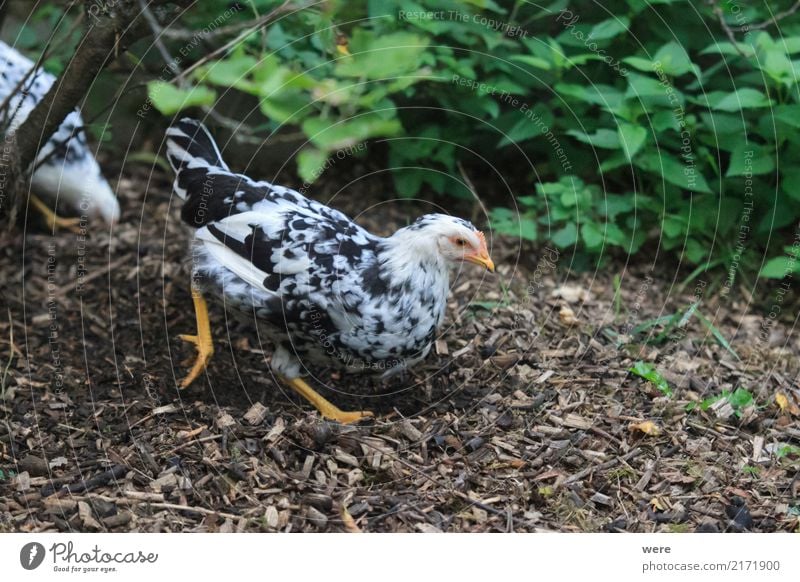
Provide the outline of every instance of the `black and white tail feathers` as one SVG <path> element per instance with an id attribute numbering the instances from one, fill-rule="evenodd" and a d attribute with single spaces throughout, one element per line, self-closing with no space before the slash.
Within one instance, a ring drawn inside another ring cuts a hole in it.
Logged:
<path id="1" fill-rule="evenodd" d="M 210 223 L 247 210 L 251 204 L 265 197 L 248 177 L 230 171 L 210 133 L 200 122 L 187 118 L 183 118 L 167 130 L 167 158 L 176 175 L 173 186 L 174 191 L 184 202 L 181 214 L 184 222 L 196 228 L 200 228 Z"/>
<path id="2" fill-rule="evenodd" d="M 167 130 L 167 158 L 176 176 L 174 186 L 175 193 L 185 201 L 192 191 L 192 187 L 204 181 L 210 169 L 221 169 L 228 172 L 228 167 L 225 163 L 213 138 L 205 127 L 198 121 L 187 118 L 183 118 Z"/>
<path id="3" fill-rule="evenodd" d="M 223 220 L 233 215 L 250 211 L 256 205 L 265 201 L 271 203 L 260 211 L 277 211 L 281 208 L 302 209 L 330 220 L 340 222 L 344 225 L 351 225 L 351 220 L 339 211 L 307 198 L 298 192 L 285 187 L 251 179 L 245 175 L 232 172 L 225 163 L 214 140 L 206 128 L 196 120 L 183 118 L 167 130 L 167 158 L 176 175 L 173 187 L 175 192 L 184 202 L 181 212 L 182 220 L 191 226 L 199 228 L 216 221 Z"/>

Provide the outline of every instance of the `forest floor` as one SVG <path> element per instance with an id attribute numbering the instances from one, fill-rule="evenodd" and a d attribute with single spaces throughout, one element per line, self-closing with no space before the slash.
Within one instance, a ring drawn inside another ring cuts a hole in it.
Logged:
<path id="1" fill-rule="evenodd" d="M 754 300 L 737 284 L 729 295 L 698 279 L 682 290 L 673 268 L 652 269 L 653 257 L 642 251 L 625 265 L 611 259 L 594 272 L 570 273 L 571 256 L 547 249 L 534 250 L 510 240 L 493 240 L 496 276 L 465 268 L 453 283 L 447 321 L 429 358 L 405 379 L 388 385 L 363 377 L 340 377 L 320 369 L 312 382 L 342 409 L 374 409 L 377 418 L 356 427 L 323 421 L 316 411 L 274 380 L 267 367 L 272 348 L 261 344 L 254 330 L 212 306 L 212 325 L 217 351 L 206 375 L 185 391 L 176 388 L 191 352 L 176 336 L 195 331 L 187 262 L 188 232 L 169 196 L 171 177 L 132 171 L 119 184 L 125 216 L 112 233 L 93 231 L 84 238 L 65 231 L 54 237 L 32 222 L 0 237 L 0 353 L 0 531 L 414 531 L 418 532 L 531 531 L 797 531 L 800 527 L 800 336 L 793 327 L 798 308 L 796 288 L 782 297 L 780 315 L 769 317 L 771 299 Z M 365 226 L 386 235 L 422 208 L 379 204 L 357 219 Z M 364 206 L 364 197 L 344 194 L 337 206 L 351 213 Z M 326 201 L 333 191 L 322 187 L 315 196 Z M 633 366 L 652 377 L 651 382 L 631 372 Z M 679 316 L 698 301 L 695 314 Z"/>

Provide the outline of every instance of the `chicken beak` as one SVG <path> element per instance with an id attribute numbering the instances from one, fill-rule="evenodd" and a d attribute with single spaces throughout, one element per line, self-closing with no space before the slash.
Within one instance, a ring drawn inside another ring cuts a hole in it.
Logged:
<path id="1" fill-rule="evenodd" d="M 482 243 L 480 250 L 476 253 L 465 256 L 465 260 L 484 267 L 490 272 L 495 273 L 495 267 L 494 263 L 490 257 L 488 251 L 483 233 L 478 233 Z"/>
<path id="2" fill-rule="evenodd" d="M 485 267 L 489 271 L 493 273 L 495 272 L 495 266 L 492 260 L 489 256 L 485 251 L 484 253 L 472 255 L 465 257 L 466 261 Z"/>

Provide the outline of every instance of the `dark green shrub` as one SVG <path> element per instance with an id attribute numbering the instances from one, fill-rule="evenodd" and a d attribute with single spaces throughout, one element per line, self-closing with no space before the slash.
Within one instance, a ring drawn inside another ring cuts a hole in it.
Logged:
<path id="1" fill-rule="evenodd" d="M 599 256 L 613 249 L 632 254 L 649 241 L 699 270 L 715 267 L 722 273 L 757 272 L 776 278 L 800 270 L 794 235 L 800 214 L 800 104 L 797 97 L 800 66 L 800 16 L 791 13 L 772 23 L 770 17 L 790 8 L 792 1 L 749 3 L 725 0 L 712 3 L 675 0 L 613 0 L 601 3 L 557 1 L 544 8 L 531 3 L 472 0 L 463 2 L 370 0 L 353 2 L 335 1 L 284 16 L 263 30 L 244 35 L 229 50 L 193 69 L 181 87 L 168 78 L 152 81 L 149 92 L 154 106 L 169 116 L 189 106 L 213 107 L 223 92 L 240 92 L 255 99 L 264 118 L 259 128 L 265 135 L 283 125 L 298 126 L 309 140 L 295 158 L 301 179 L 313 182 L 334 153 L 369 139 L 386 138 L 397 195 L 410 197 L 431 192 L 470 197 L 456 169 L 458 160 L 497 165 L 497 181 L 508 175 L 513 196 L 488 198 L 494 231 Z M 231 7 L 228 1 L 210 1 L 178 22 L 191 30 L 201 30 Z M 281 2 L 251 0 L 219 26 L 228 27 L 266 13 Z M 187 52 L 179 67 L 185 68 L 236 34 L 206 36 Z M 168 40 L 173 51 L 182 49 L 180 40 Z"/>

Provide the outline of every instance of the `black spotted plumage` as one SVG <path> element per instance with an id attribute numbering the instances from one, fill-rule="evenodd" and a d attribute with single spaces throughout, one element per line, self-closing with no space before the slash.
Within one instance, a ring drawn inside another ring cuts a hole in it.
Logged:
<path id="1" fill-rule="evenodd" d="M 182 219 L 196 230 L 192 250 L 194 280 L 205 294 L 218 297 L 246 318 L 253 318 L 276 345 L 271 367 L 289 379 L 306 373 L 315 366 L 329 366 L 390 374 L 425 358 L 443 320 L 449 284 L 448 263 L 438 250 L 442 233 L 455 232 L 478 239 L 476 230 L 469 222 L 445 215 L 427 215 L 388 238 L 374 236 L 339 211 L 307 198 L 293 190 L 230 172 L 209 132 L 198 122 L 183 118 L 167 131 L 167 156 L 175 172 L 174 192 L 184 200 Z"/>
<path id="2" fill-rule="evenodd" d="M 120 208 L 116 196 L 104 176 L 86 140 L 83 121 L 79 112 L 75 110 L 69 113 L 53 135 L 39 151 L 31 181 L 32 192 L 47 201 L 52 208 L 58 200 L 64 200 L 71 210 L 85 214 L 98 216 L 111 224 L 119 218 Z M 0 114 L 0 131 L 16 131 L 55 82 L 55 77 L 40 68 L 34 69 L 35 64 L 15 49 L 0 41 L 0 101 L 7 106 Z"/>

